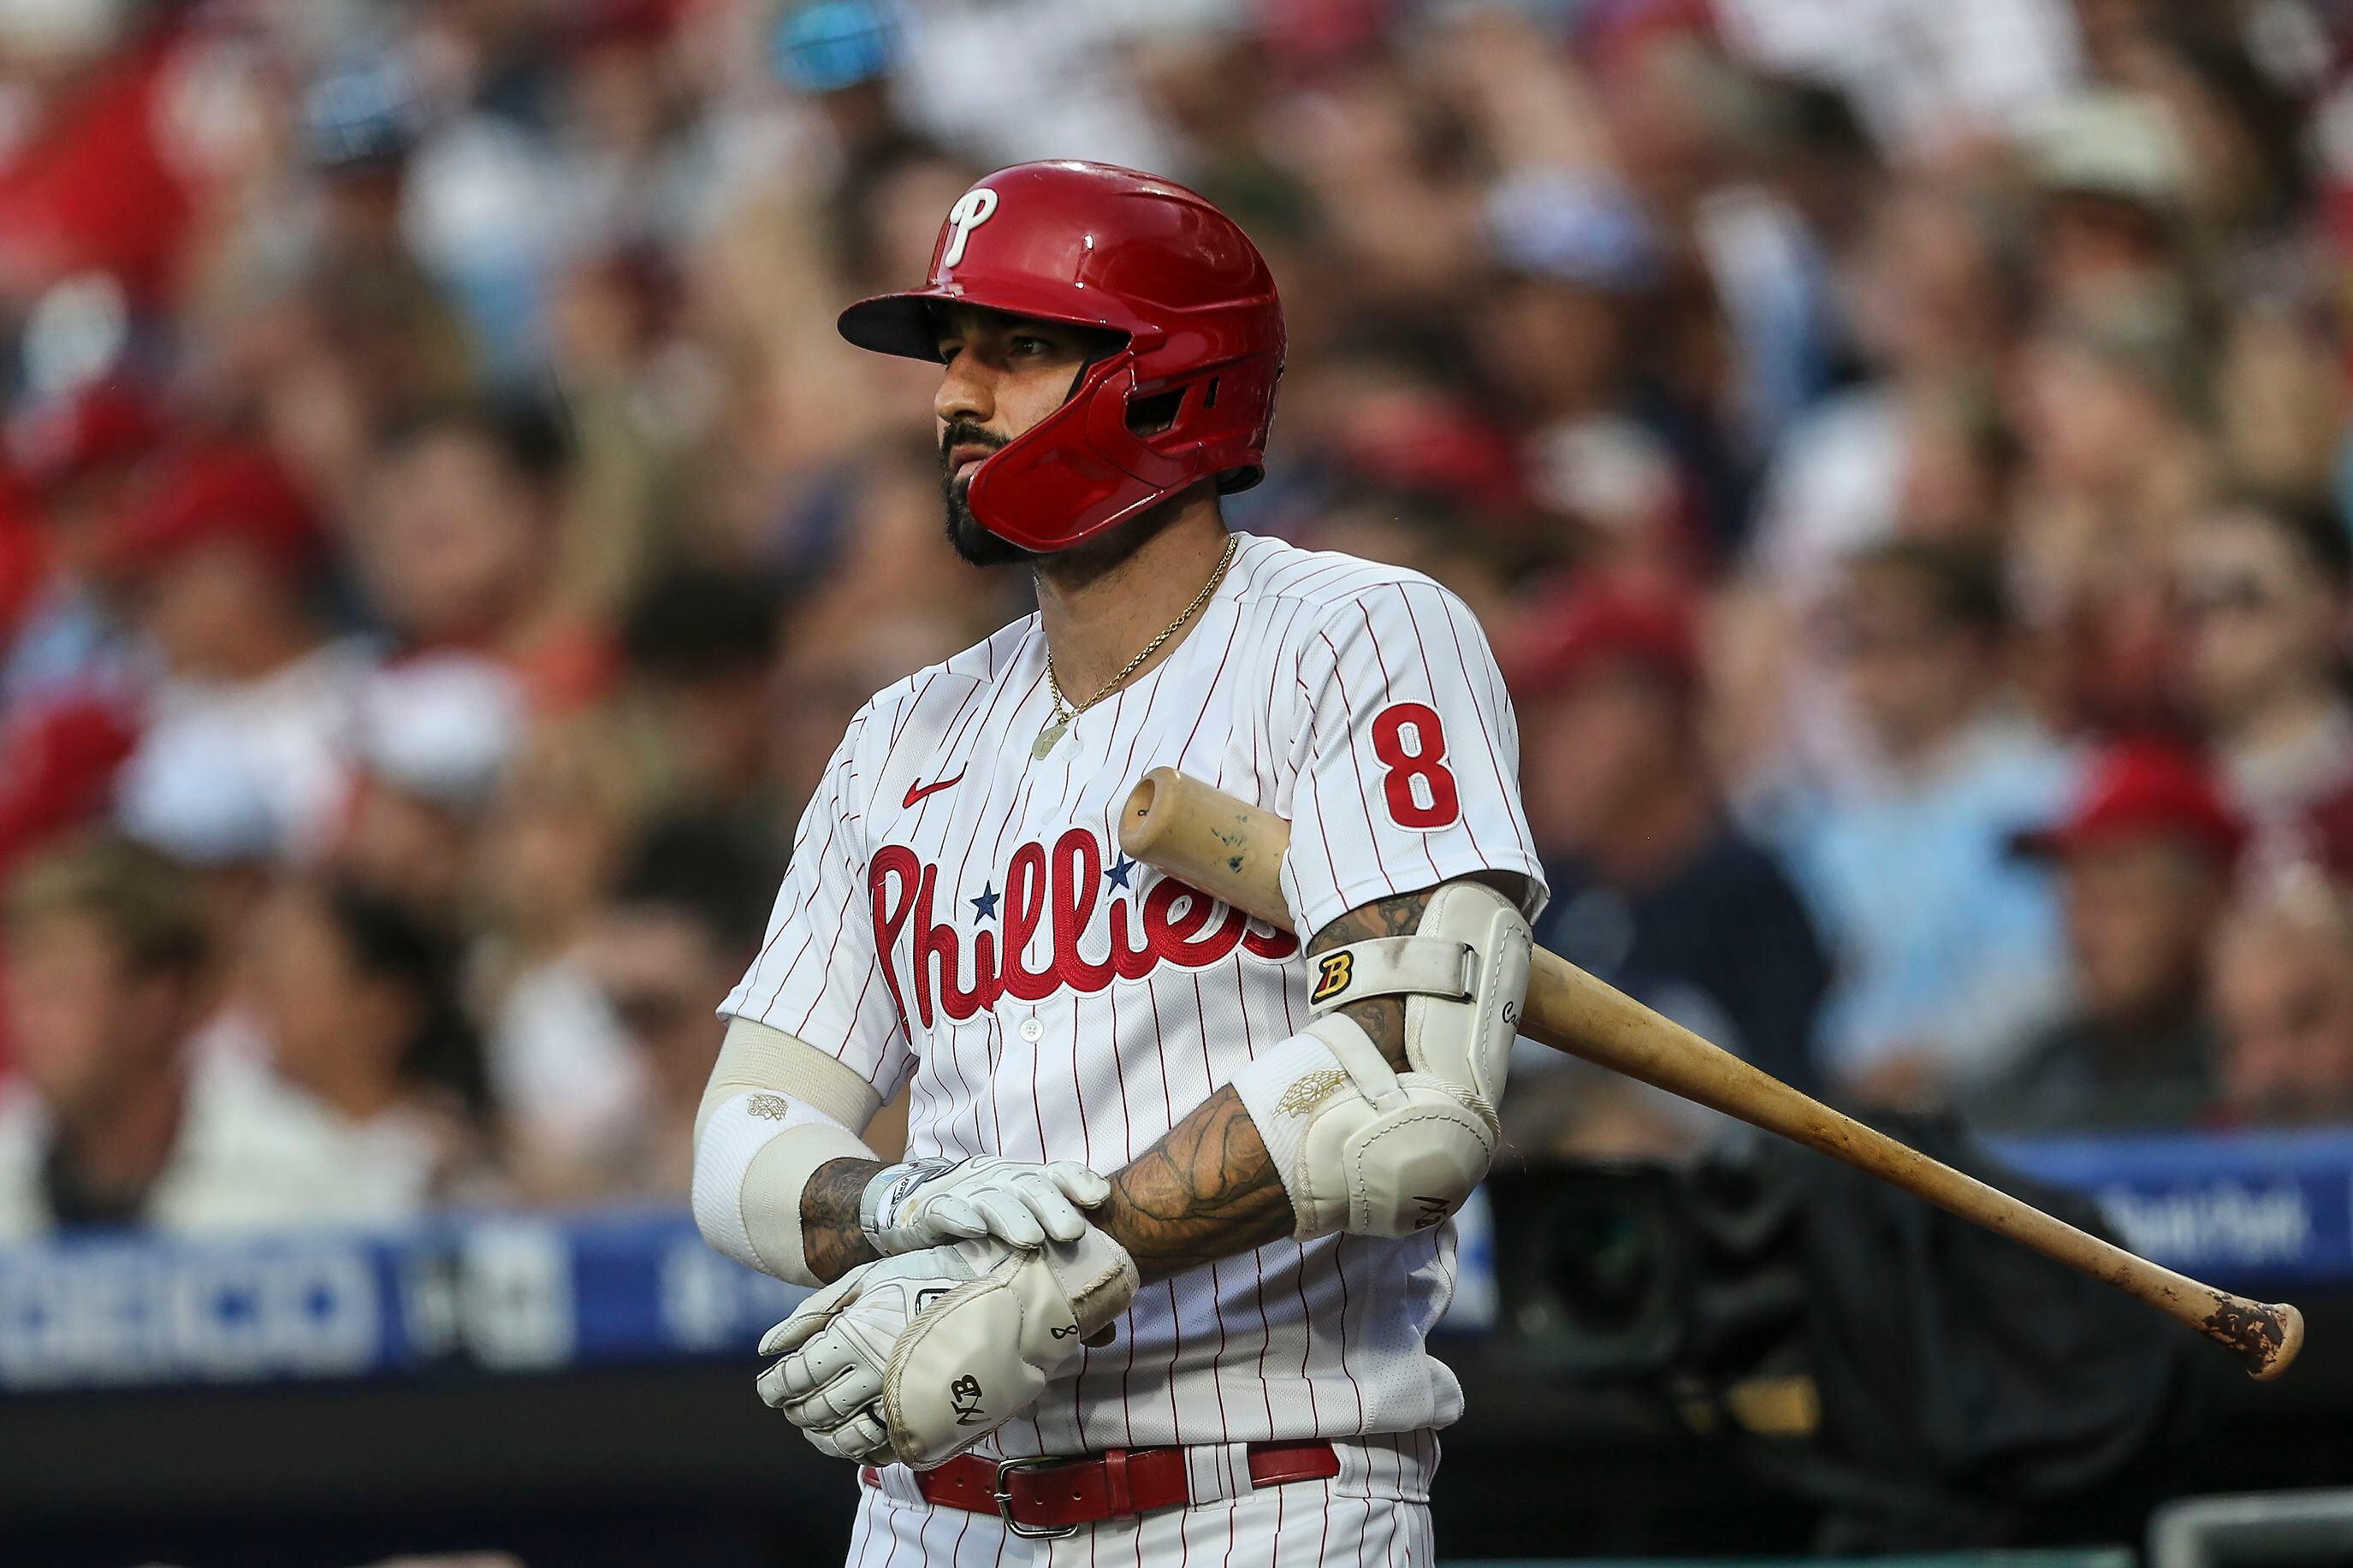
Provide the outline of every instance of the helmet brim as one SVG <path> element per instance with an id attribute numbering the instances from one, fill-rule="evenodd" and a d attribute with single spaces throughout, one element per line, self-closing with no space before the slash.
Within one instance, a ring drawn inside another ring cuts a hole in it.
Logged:
<path id="1" fill-rule="evenodd" d="M 939 312 L 944 306 L 961 303 L 1027 319 L 1134 335 L 1134 323 L 1100 311 L 1073 309 L 1070 287 L 999 279 L 972 289 L 953 283 L 872 297 L 849 305 L 838 319 L 838 331 L 850 344 L 872 352 L 938 363 Z"/>

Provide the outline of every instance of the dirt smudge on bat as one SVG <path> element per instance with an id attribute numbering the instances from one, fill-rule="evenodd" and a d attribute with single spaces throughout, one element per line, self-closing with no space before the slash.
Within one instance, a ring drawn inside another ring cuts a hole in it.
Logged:
<path id="1" fill-rule="evenodd" d="M 2265 1310 L 2257 1304 L 2233 1299 L 2221 1299 L 2201 1325 L 2206 1332 L 2258 1364 L 2268 1362 L 2283 1347 L 2284 1333 L 2277 1316 Z"/>

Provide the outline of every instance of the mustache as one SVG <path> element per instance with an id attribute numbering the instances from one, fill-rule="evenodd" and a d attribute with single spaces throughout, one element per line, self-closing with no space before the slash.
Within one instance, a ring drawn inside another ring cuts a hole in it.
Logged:
<path id="1" fill-rule="evenodd" d="M 940 447 L 941 461 L 944 471 L 949 469 L 949 455 L 955 447 L 966 444 L 983 446 L 992 452 L 1000 449 L 1008 444 L 1008 438 L 987 430 L 971 422 L 958 421 L 947 425 L 942 435 Z"/>

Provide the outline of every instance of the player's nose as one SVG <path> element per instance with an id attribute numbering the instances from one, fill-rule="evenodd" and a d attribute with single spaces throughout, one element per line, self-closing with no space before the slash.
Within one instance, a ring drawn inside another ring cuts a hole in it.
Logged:
<path id="1" fill-rule="evenodd" d="M 943 426 L 962 422 L 987 426 L 994 415 L 994 401 L 986 369 L 978 355 L 968 352 L 959 353 L 944 366 L 942 380 L 934 397 L 934 414 Z"/>

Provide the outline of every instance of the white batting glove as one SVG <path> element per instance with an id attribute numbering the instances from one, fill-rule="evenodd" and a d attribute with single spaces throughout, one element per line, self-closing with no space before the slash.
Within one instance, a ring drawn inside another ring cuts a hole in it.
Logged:
<path id="1" fill-rule="evenodd" d="M 877 1252 L 886 1257 L 912 1252 L 955 1240 L 991 1237 L 1017 1249 L 1079 1240 L 1090 1226 L 1082 1210 L 1100 1205 L 1111 1193 L 1108 1180 L 1074 1161 L 1040 1163 L 983 1155 L 960 1161 L 925 1159 L 886 1167 L 870 1180 L 860 1205 L 860 1226 Z"/>
<path id="2" fill-rule="evenodd" d="M 944 1298 L 957 1286 L 979 1277 L 1005 1256 L 1003 1248 L 978 1242 L 935 1247 L 862 1265 L 813 1295 L 761 1340 L 759 1353 L 780 1357 L 758 1376 L 757 1388 L 764 1402 L 786 1415 L 820 1452 L 861 1463 L 890 1462 L 892 1447 L 879 1406 L 886 1367 L 899 1337 L 919 1313 Z"/>

